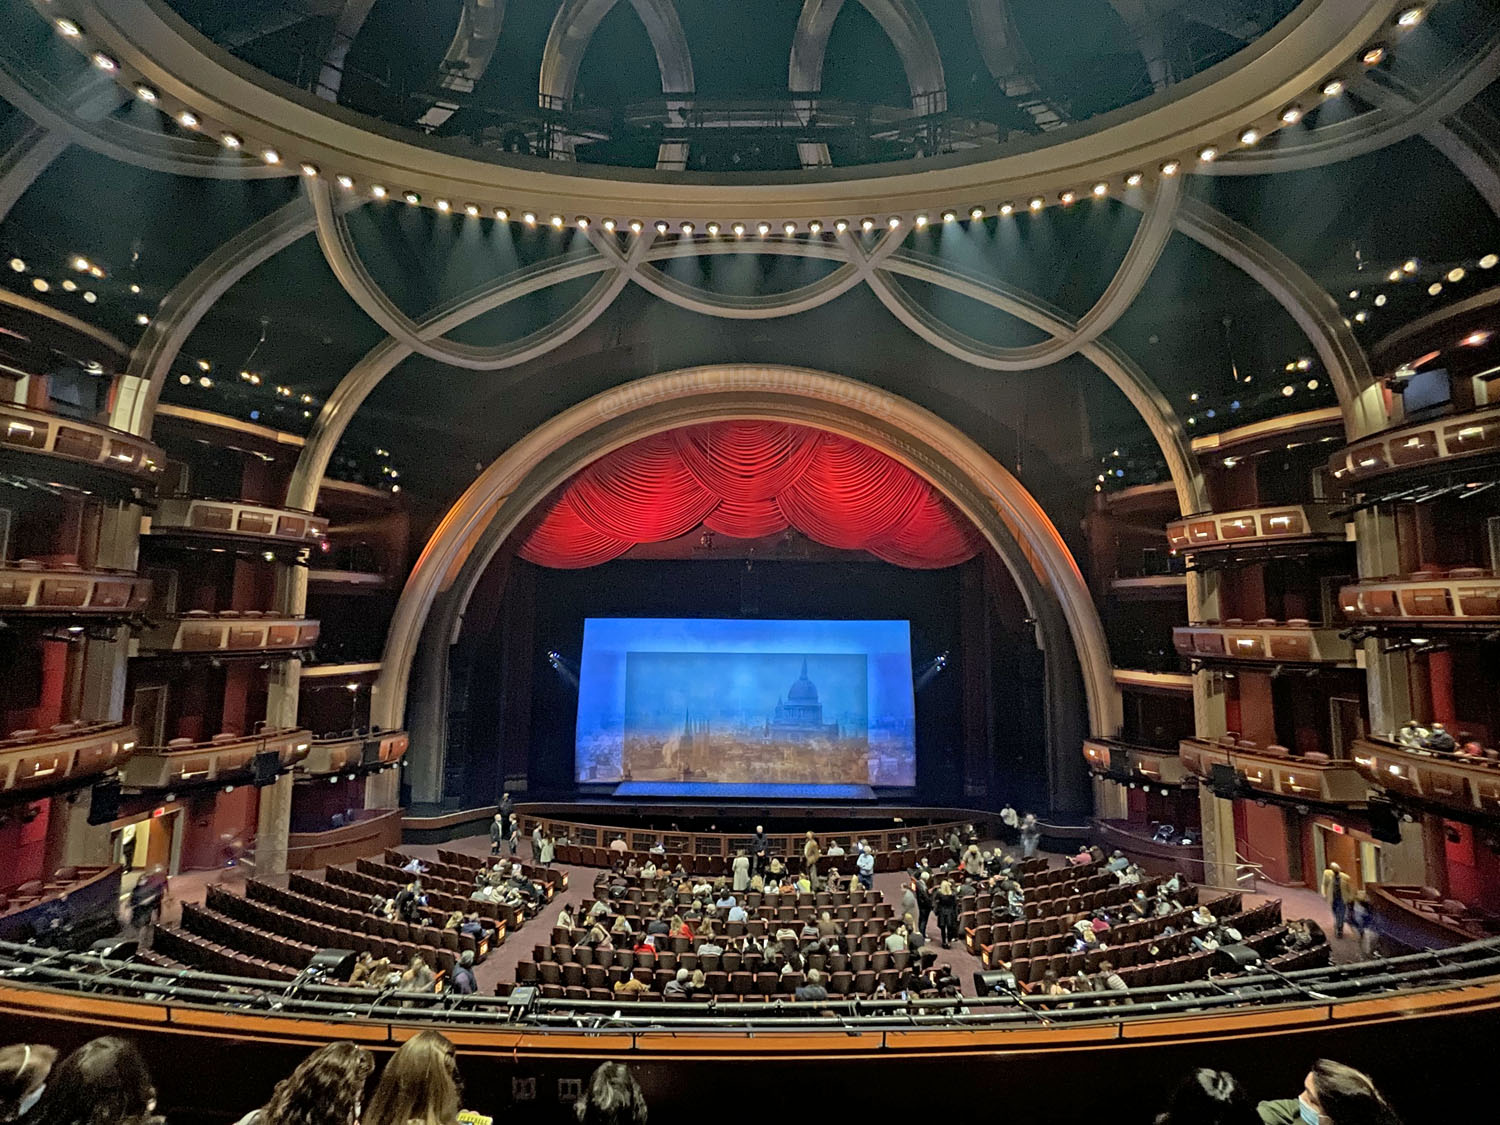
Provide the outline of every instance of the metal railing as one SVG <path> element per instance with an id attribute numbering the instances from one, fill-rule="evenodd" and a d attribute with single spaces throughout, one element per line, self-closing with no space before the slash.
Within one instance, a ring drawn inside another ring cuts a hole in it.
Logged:
<path id="1" fill-rule="evenodd" d="M 206 1007 L 333 1020 L 366 1020 L 543 1029 L 558 1032 L 596 1032 L 602 1029 L 650 1031 L 675 1028 L 750 1032 L 772 1029 L 883 1030 L 1069 1025 L 1218 1012 L 1254 1006 L 1330 1006 L 1346 1001 L 1500 978 L 1499 937 L 1455 947 L 1337 966 L 1282 972 L 1264 969 L 1174 984 L 1044 998 L 1012 993 L 1002 996 L 743 1002 L 548 999 L 534 993 L 526 998 L 362 990 L 320 983 L 308 972 L 288 984 L 117 960 L 93 953 L 76 953 L 0 941 L 0 981 L 56 991 L 134 999 L 157 1005 Z"/>

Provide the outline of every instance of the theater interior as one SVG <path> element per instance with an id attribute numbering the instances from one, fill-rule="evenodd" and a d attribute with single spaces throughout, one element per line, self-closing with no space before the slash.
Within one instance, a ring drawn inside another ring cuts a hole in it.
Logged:
<path id="1" fill-rule="evenodd" d="M 124 1036 L 139 1047 L 173 1125 L 238 1121 L 316 1046 L 349 1039 L 383 1062 L 425 1028 L 455 1044 L 466 1109 L 570 1121 L 600 1063 L 625 1063 L 657 1121 L 808 1112 L 971 1113 L 974 1099 L 1040 1120 L 1153 1120 L 1194 1067 L 1229 1071 L 1257 1102 L 1295 1097 L 1316 1058 L 1358 1069 L 1406 1122 L 1467 1114 L 1486 1086 L 1468 1050 L 1500 1029 L 1500 11 L 1483 0 L 0 0 L 0 1046 Z"/>

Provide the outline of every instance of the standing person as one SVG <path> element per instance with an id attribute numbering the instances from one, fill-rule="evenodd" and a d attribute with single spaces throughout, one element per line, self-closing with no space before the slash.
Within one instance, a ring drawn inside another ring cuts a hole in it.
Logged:
<path id="1" fill-rule="evenodd" d="M 456 1125 L 460 1109 L 456 1075 L 456 1058 L 452 1043 L 436 1031 L 424 1030 L 402 1045 L 386 1064 L 375 1090 L 360 1119 L 361 1125 Z"/>
<path id="2" fill-rule="evenodd" d="M 918 931 L 925 938 L 928 921 L 932 913 L 934 905 L 932 893 L 929 883 L 929 875 L 924 870 L 914 882 L 914 892 L 918 907 Z"/>
<path id="3" fill-rule="evenodd" d="M 52 1070 L 44 1092 L 26 1119 L 26 1125 L 155 1125 L 163 1120 L 155 1115 L 156 1091 L 142 1056 L 133 1044 L 121 1038 L 111 1036 L 93 1039 L 77 1049 Z"/>
<path id="4" fill-rule="evenodd" d="M 163 899 L 167 888 L 167 879 L 159 865 L 140 876 L 130 894 L 131 925 L 140 936 L 154 927 L 161 912 Z"/>
<path id="5" fill-rule="evenodd" d="M 1375 952 L 1375 943 L 1378 935 L 1374 922 L 1374 917 L 1365 891 L 1361 890 L 1355 893 L 1349 916 L 1350 923 L 1358 935 L 1362 959 L 1371 959 Z"/>
<path id="6" fill-rule="evenodd" d="M 732 863 L 733 879 L 733 890 L 737 893 L 743 893 L 749 889 L 751 879 L 750 872 L 750 861 L 743 849 L 738 850 Z"/>
<path id="7" fill-rule="evenodd" d="M 899 912 L 902 917 L 910 920 L 910 924 L 915 928 L 916 923 L 920 910 L 915 890 L 916 880 L 908 878 L 903 884 Z"/>
<path id="8" fill-rule="evenodd" d="M 769 850 L 769 841 L 762 826 L 757 825 L 751 841 L 753 871 L 757 874 L 764 874 L 766 867 Z"/>
<path id="9" fill-rule="evenodd" d="M 811 829 L 806 832 L 806 840 L 803 847 L 804 859 L 804 870 L 808 878 L 812 890 L 816 891 L 818 887 L 817 865 L 822 853 Z"/>
<path id="10" fill-rule="evenodd" d="M 945 878 L 940 884 L 934 897 L 934 904 L 939 926 L 941 944 L 943 948 L 948 948 L 952 940 L 958 935 L 958 900 L 952 883 Z"/>
<path id="11" fill-rule="evenodd" d="M 1033 858 L 1036 854 L 1040 836 L 1040 830 L 1035 814 L 1027 812 L 1022 820 L 1020 828 L 1020 838 L 1023 850 L 1023 858 Z"/>
<path id="12" fill-rule="evenodd" d="M 498 806 L 498 813 L 507 824 L 514 811 L 514 805 L 510 792 L 502 792 L 502 796 Z"/>
<path id="13" fill-rule="evenodd" d="M 491 855 L 498 855 L 502 844 L 505 838 L 506 826 L 505 814 L 497 810 L 489 826 L 490 850 Z"/>
<path id="14" fill-rule="evenodd" d="M 542 863 L 541 854 L 544 837 L 543 827 L 539 820 L 533 830 L 531 835 L 532 855 L 532 862 L 538 864 Z"/>
<path id="15" fill-rule="evenodd" d="M 1001 820 L 1007 831 L 1005 837 L 1007 841 L 1012 843 L 1016 840 L 1019 827 L 1019 818 L 1017 812 L 1008 801 L 1001 810 Z"/>
<path id="16" fill-rule="evenodd" d="M 555 862 L 556 852 L 556 843 L 551 833 L 543 835 L 540 852 L 540 864 L 545 867 L 550 866 Z"/>
<path id="17" fill-rule="evenodd" d="M 240 1119 L 237 1125 L 346 1125 L 358 1119 L 367 1083 L 374 1069 L 374 1058 L 368 1050 L 346 1041 L 337 1041 L 317 1049 L 301 1062 L 291 1074 L 277 1084 L 269 1101 Z"/>
<path id="18" fill-rule="evenodd" d="M 1352 898 L 1352 881 L 1337 862 L 1331 862 L 1321 875 L 1321 893 L 1331 909 L 1334 921 L 1335 938 L 1342 938 L 1348 909 Z"/>
<path id="19" fill-rule="evenodd" d="M 1261 1102 L 1257 1108 L 1262 1125 L 1300 1125 L 1316 1121 L 1321 1125 L 1400 1125 L 1400 1120 L 1366 1074 L 1346 1065 L 1326 1059 L 1318 1059 L 1305 1078 L 1303 1089 L 1299 1097 Z"/>
<path id="20" fill-rule="evenodd" d="M 508 855 L 512 860 L 517 856 L 519 848 L 520 827 L 517 815 L 513 813 L 508 816 L 506 839 Z"/>
<path id="21" fill-rule="evenodd" d="M 875 858 L 873 850 L 868 844 L 861 842 L 860 850 L 856 863 L 859 882 L 864 890 L 872 889 L 875 864 Z"/>

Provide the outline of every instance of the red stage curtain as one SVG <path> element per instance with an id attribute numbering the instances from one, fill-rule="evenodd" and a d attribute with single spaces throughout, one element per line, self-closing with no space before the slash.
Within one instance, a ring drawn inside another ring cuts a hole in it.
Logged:
<path id="1" fill-rule="evenodd" d="M 930 484 L 899 462 L 852 439 L 780 422 L 735 421 L 693 426 L 644 439 L 601 458 L 575 476 L 521 547 L 521 557 L 542 565 L 573 568 L 592 566 L 619 556 L 635 544 L 673 539 L 700 525 L 733 538 L 756 538 L 793 526 L 816 541 L 835 548 L 865 550 L 896 565 L 918 568 L 947 567 L 973 556 L 981 543 L 977 533 Z"/>

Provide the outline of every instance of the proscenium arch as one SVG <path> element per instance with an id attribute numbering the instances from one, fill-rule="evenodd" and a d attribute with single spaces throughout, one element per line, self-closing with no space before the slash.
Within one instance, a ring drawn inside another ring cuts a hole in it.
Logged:
<path id="1" fill-rule="evenodd" d="M 440 596 L 447 601 L 451 617 L 509 534 L 561 484 L 602 454 L 655 433 L 716 419 L 770 418 L 826 429 L 866 443 L 904 463 L 939 489 L 1003 558 L 1042 626 L 1040 641 L 1049 658 L 1049 695 L 1056 704 L 1066 695 L 1050 685 L 1061 642 L 1045 628 L 1048 611 L 1055 608 L 1071 641 L 1071 652 L 1081 668 L 1089 731 L 1104 737 L 1118 732 L 1122 707 L 1094 601 L 1069 551 L 1047 515 L 1016 478 L 959 428 L 895 395 L 847 377 L 786 366 L 710 365 L 646 377 L 580 402 L 543 423 L 487 467 L 438 524 L 401 592 L 373 693 L 371 722 L 401 728 L 407 722 L 407 698 L 420 641 L 443 655 L 453 632 L 431 635 L 430 616 Z"/>

